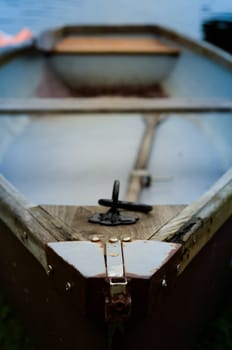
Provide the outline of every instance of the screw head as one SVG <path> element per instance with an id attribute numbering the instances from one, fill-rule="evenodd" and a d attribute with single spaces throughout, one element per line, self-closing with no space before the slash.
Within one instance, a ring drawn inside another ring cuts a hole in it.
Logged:
<path id="1" fill-rule="evenodd" d="M 70 282 L 66 282 L 65 287 L 65 289 L 68 293 L 72 288 L 72 286 Z"/>
<path id="2" fill-rule="evenodd" d="M 127 237 L 123 237 L 122 241 L 125 242 L 130 242 L 131 241 L 131 237 L 129 236 L 125 236 Z"/>
<path id="3" fill-rule="evenodd" d="M 168 287 L 167 282 L 165 278 L 162 280 L 162 287 L 167 287 L 167 285 Z"/>
<path id="4" fill-rule="evenodd" d="M 47 274 L 50 275 L 51 275 L 51 274 L 53 271 L 53 267 L 50 265 L 48 265 L 47 270 Z"/>
<path id="5" fill-rule="evenodd" d="M 101 239 L 97 236 L 93 236 L 91 239 L 92 242 L 99 242 L 100 240 Z"/>
<path id="6" fill-rule="evenodd" d="M 110 243 L 114 243 L 118 242 L 118 238 L 114 237 L 110 238 L 109 241 Z"/>

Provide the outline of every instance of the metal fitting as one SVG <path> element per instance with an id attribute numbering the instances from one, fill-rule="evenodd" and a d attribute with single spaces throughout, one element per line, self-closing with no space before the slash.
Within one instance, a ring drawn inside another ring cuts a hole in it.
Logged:
<path id="1" fill-rule="evenodd" d="M 125 236 L 127 237 L 123 237 L 122 241 L 125 242 L 130 242 L 131 241 L 131 237 L 129 236 Z"/>
<path id="2" fill-rule="evenodd" d="M 118 238 L 114 237 L 113 237 L 109 239 L 109 242 L 112 243 L 117 243 L 118 242 Z"/>
<path id="3" fill-rule="evenodd" d="M 66 282 L 65 287 L 65 289 L 68 293 L 72 288 L 72 286 L 70 282 Z"/>
<path id="4" fill-rule="evenodd" d="M 50 265 L 48 265 L 47 272 L 48 276 L 52 274 L 51 273 L 53 272 L 53 267 Z"/>
<path id="5" fill-rule="evenodd" d="M 162 287 L 165 287 L 165 289 L 168 285 L 166 280 L 165 277 L 162 281 Z"/>
<path id="6" fill-rule="evenodd" d="M 93 236 L 91 239 L 92 242 L 99 242 L 100 240 L 101 239 L 97 236 Z"/>

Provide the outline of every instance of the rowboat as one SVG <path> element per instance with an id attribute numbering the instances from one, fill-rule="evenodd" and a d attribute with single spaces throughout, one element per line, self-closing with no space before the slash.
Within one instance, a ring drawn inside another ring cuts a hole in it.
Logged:
<path id="1" fill-rule="evenodd" d="M 229 55 L 207 44 L 197 42 L 161 26 L 114 25 L 110 26 L 72 26 L 44 32 L 32 43 L 5 51 L 0 55 L 0 171 L 0 260 L 1 282 L 39 348 L 74 349 L 152 349 L 189 348 L 204 323 L 212 313 L 217 299 L 231 278 L 231 262 L 232 240 L 231 230 L 232 198 L 231 141 L 232 119 L 232 60 Z"/>

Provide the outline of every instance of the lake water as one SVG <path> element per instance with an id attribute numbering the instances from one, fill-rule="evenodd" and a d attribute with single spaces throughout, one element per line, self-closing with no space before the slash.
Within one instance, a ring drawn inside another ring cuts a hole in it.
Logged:
<path id="1" fill-rule="evenodd" d="M 226 12 L 232 12 L 232 0 L 138 0 L 54 0 L 50 1 L 46 0 L 35 1 L 31 0 L 0 0 L 0 31 L 4 31 L 13 34 L 25 27 L 29 27 L 35 33 L 49 27 L 58 26 L 70 23 L 75 24 L 82 23 L 161 23 L 184 33 L 195 38 L 201 38 L 201 33 L 200 24 L 203 18 L 215 12 L 221 11 Z"/>

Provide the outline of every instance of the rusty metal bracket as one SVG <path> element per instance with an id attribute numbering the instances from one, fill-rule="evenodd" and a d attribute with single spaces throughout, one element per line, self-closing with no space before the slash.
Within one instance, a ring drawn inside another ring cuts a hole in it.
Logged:
<path id="1" fill-rule="evenodd" d="M 110 242 L 106 243 L 105 249 L 106 255 L 106 280 L 108 284 L 108 292 L 106 296 L 105 303 L 105 316 L 107 321 L 112 322 L 121 321 L 119 322 L 125 321 L 129 318 L 131 310 L 131 297 L 128 290 L 128 283 L 125 274 L 124 259 L 123 255 L 122 244 L 120 240 L 115 242 Z"/>
<path id="2" fill-rule="evenodd" d="M 61 294 L 65 294 L 69 301 L 83 313 L 94 317 L 98 316 L 102 321 L 104 320 L 111 324 L 125 324 L 132 317 L 142 317 L 148 312 L 155 310 L 158 294 L 170 289 L 175 283 L 181 256 L 181 244 L 156 241 L 152 240 L 139 240 L 128 242 L 122 242 L 116 238 L 104 244 L 101 242 L 78 241 L 74 242 L 52 242 L 48 243 L 46 249 L 49 279 L 54 286 Z"/>

